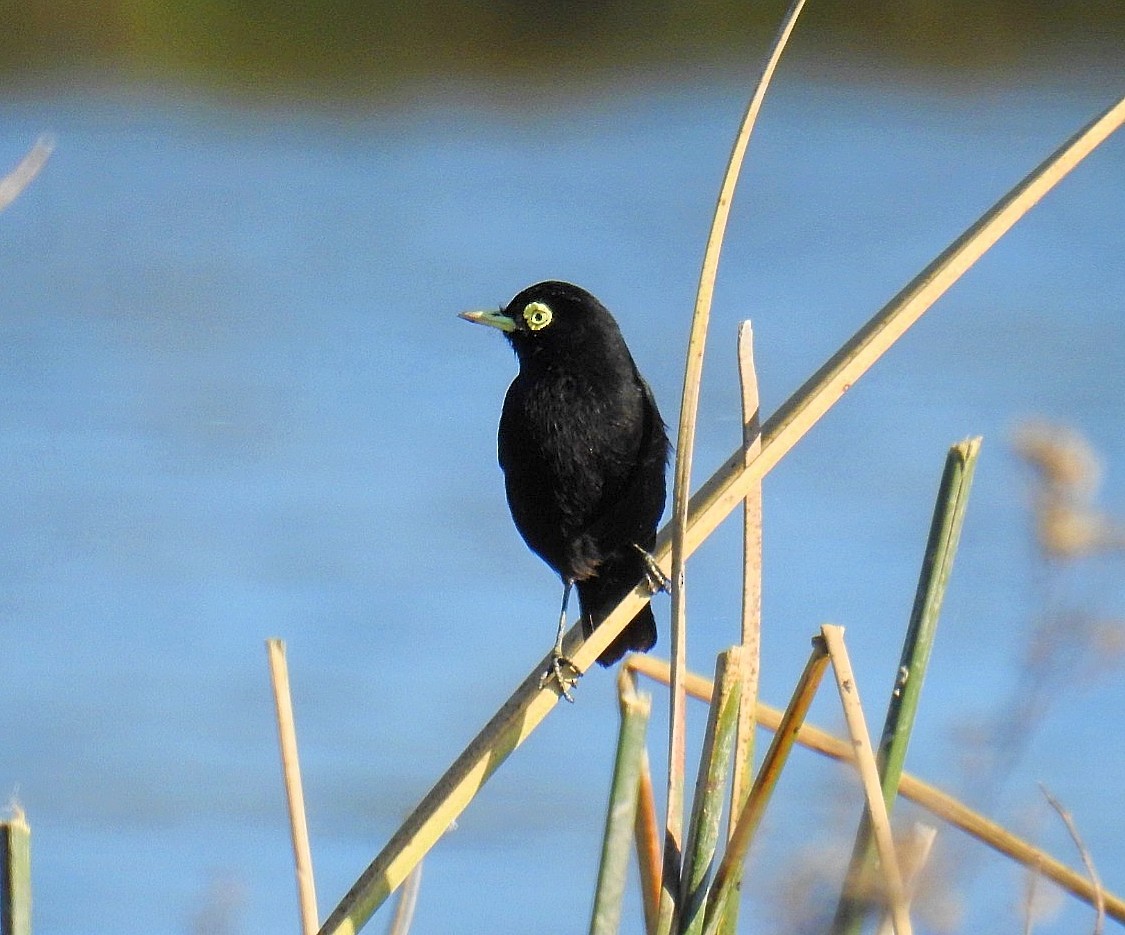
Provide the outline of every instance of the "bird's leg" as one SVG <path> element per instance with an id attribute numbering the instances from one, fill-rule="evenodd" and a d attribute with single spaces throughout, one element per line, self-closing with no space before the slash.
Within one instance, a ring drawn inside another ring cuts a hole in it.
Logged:
<path id="1" fill-rule="evenodd" d="M 569 702 L 573 703 L 574 699 L 569 690 L 576 684 L 581 674 L 573 663 L 563 653 L 563 641 L 567 620 L 567 607 L 570 592 L 574 582 L 568 578 L 564 583 L 564 591 L 555 643 L 551 652 L 549 665 L 540 678 L 540 688 L 553 678 L 557 683 L 562 696 Z M 569 669 L 569 673 L 564 673 L 564 668 Z"/>
<path id="2" fill-rule="evenodd" d="M 660 592 L 671 593 L 672 580 L 663 572 L 653 555 L 639 545 L 634 542 L 634 546 L 641 555 L 644 560 L 647 583 L 654 594 Z"/>

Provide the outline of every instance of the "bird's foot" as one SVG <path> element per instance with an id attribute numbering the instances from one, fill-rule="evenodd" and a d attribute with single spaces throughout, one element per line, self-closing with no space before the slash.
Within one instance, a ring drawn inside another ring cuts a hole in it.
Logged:
<path id="1" fill-rule="evenodd" d="M 653 594 L 661 592 L 671 593 L 672 581 L 662 570 L 652 554 L 638 545 L 633 545 L 641 555 L 645 565 L 645 575 L 649 586 Z"/>
<path id="2" fill-rule="evenodd" d="M 560 693 L 569 703 L 574 703 L 574 698 L 570 689 L 576 685 L 582 674 L 571 660 L 557 651 L 553 651 L 551 657 L 549 665 L 540 677 L 540 689 L 544 688 L 552 679 L 557 685 Z"/>

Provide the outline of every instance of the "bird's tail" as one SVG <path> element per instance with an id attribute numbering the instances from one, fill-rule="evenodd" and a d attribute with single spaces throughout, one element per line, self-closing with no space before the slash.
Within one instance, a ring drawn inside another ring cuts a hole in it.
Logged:
<path id="1" fill-rule="evenodd" d="M 625 561 L 603 563 L 594 577 L 576 583 L 581 609 L 584 635 L 588 638 L 596 627 L 645 574 L 642 556 L 638 553 L 635 561 L 631 556 Z M 598 658 L 598 663 L 607 667 L 617 662 L 629 651 L 646 652 L 655 645 L 657 638 L 655 618 L 650 605 L 646 604 Z"/>

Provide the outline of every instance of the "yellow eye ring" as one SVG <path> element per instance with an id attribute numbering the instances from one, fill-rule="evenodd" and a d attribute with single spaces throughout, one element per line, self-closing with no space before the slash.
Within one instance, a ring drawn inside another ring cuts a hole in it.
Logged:
<path id="1" fill-rule="evenodd" d="M 533 331 L 541 330 L 551 324 L 553 317 L 553 313 L 549 306 L 540 302 L 532 302 L 526 306 L 523 312 L 523 317 L 529 328 Z"/>

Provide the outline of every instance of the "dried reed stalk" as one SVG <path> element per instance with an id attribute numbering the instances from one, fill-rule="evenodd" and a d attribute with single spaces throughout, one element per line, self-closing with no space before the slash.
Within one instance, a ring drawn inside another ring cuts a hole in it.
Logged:
<path id="1" fill-rule="evenodd" d="M 896 935 L 912 935 L 903 882 L 889 817 L 883 795 L 879 772 L 858 693 L 858 689 L 843 639 L 843 627 L 821 626 L 821 633 L 828 648 L 852 745 L 854 760 L 859 771 L 874 839 L 884 880 L 889 909 Z"/>
<path id="2" fill-rule="evenodd" d="M 302 930 L 305 935 L 315 935 L 318 928 L 318 916 L 313 869 L 298 756 L 298 752 L 284 641 L 274 638 L 266 640 L 274 699 L 284 780 L 288 807 Z"/>
<path id="3" fill-rule="evenodd" d="M 665 935 L 675 929 L 681 869 L 679 857 L 682 847 L 685 753 L 685 695 L 681 682 L 687 666 L 685 563 L 692 549 L 687 546 L 694 442 L 706 339 L 719 261 L 731 206 L 749 140 L 776 67 L 792 33 L 805 0 L 794 0 L 783 18 L 737 134 L 720 189 L 705 250 L 687 347 L 674 468 L 671 557 L 672 604 L 670 650 L 672 665 L 670 703 L 668 777 L 663 884 L 659 932 Z"/>
<path id="4" fill-rule="evenodd" d="M 928 810 L 932 814 L 1011 859 L 1039 873 L 1076 897 L 1095 907 L 1099 895 L 1090 880 L 934 786 L 908 773 L 903 773 L 900 780 L 899 794 Z M 807 723 L 801 726 L 796 738 L 798 744 L 841 762 L 853 761 L 850 742 Z M 647 656 L 631 656 L 627 664 L 630 669 L 667 685 L 669 680 L 669 669 L 667 661 Z M 712 685 L 708 678 L 689 672 L 684 682 L 687 693 L 709 704 L 712 696 Z M 768 731 L 777 731 L 782 723 L 782 711 L 760 702 L 756 710 L 759 725 Z M 1125 925 L 1125 900 L 1104 889 L 1101 894 L 1107 916 Z"/>

